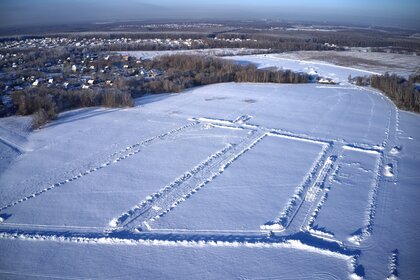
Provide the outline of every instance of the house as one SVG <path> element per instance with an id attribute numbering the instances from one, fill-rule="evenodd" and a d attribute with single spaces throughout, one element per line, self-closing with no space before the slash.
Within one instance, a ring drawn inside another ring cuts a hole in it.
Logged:
<path id="1" fill-rule="evenodd" d="M 86 82 L 90 85 L 93 85 L 95 81 L 93 80 L 95 79 L 91 79 Z"/>
<path id="2" fill-rule="evenodd" d="M 338 83 L 333 80 L 334 79 L 328 78 L 320 78 L 318 81 L 319 84 L 336 84 Z"/>
<path id="3" fill-rule="evenodd" d="M 33 87 L 35 87 L 39 85 L 39 81 L 37 78 L 32 84 Z"/>
<path id="4" fill-rule="evenodd" d="M 161 75 L 162 74 L 159 70 L 153 69 L 152 69 L 148 71 L 148 76 L 151 78 L 156 78 L 156 77 Z"/>
<path id="5" fill-rule="evenodd" d="M 77 70 L 77 66 L 76 65 L 72 65 L 72 68 L 71 68 L 73 72 L 76 72 Z"/>

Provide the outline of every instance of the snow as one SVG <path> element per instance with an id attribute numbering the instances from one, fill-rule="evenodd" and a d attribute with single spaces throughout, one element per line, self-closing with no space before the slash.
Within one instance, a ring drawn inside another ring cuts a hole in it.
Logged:
<path id="1" fill-rule="evenodd" d="M 209 231 L 221 230 L 240 231 L 258 231 L 261 225 L 275 218 L 293 195 L 296 187 L 302 184 L 307 173 L 321 150 L 322 146 L 314 144 L 303 144 L 299 141 L 270 136 L 263 139 L 255 148 L 244 154 L 242 158 L 235 161 L 223 174 L 212 181 L 195 195 L 161 218 L 151 224 L 152 229 L 173 229 Z M 234 200 L 236 205 L 231 205 Z M 282 147 L 288 147 L 287 151 Z M 211 212 L 206 209 L 213 209 Z"/>
<path id="2" fill-rule="evenodd" d="M 138 246 L 126 246 L 48 242 L 36 242 L 13 240 L 1 240 L 2 254 L 15 258 L 8 261 L 7 266 L 2 265 L 0 275 L 5 278 L 48 278 L 52 276 L 60 276 L 64 278 L 98 278 L 173 279 L 190 279 L 199 276 L 206 279 L 231 279 L 236 277 L 279 279 L 302 278 L 306 279 L 328 277 L 346 278 L 346 272 L 341 268 L 346 266 L 346 261 L 332 256 L 322 256 L 326 260 L 323 264 L 318 264 L 319 253 L 285 248 L 276 249 L 270 248 L 210 246 L 200 247 L 168 246 L 141 246 L 140 251 Z M 42 257 L 49 264 L 36 266 L 32 256 Z M 246 263 L 253 264 L 246 267 Z"/>
<path id="3" fill-rule="evenodd" d="M 407 77 L 412 74 L 416 73 L 420 64 L 420 58 L 418 55 L 408 54 L 403 54 L 380 52 L 372 52 L 365 48 L 351 48 L 351 50 L 343 51 L 300 51 L 283 53 L 278 55 L 284 58 L 299 60 L 324 63 L 327 62 L 353 68 L 376 72 L 383 74 L 386 72 L 398 74 L 398 75 Z"/>
<path id="4" fill-rule="evenodd" d="M 287 60 L 272 55 L 246 57 L 262 66 L 276 66 L 331 74 L 342 83 L 332 86 L 228 83 L 195 88 L 179 94 L 150 95 L 136 100 L 134 108 L 117 109 L 89 108 L 66 112 L 40 130 L 30 131 L 30 118 L 13 117 L 0 119 L 0 153 L 5 159 L 0 165 L 0 278 L 127 278 L 180 279 L 201 277 L 205 279 L 258 278 L 278 279 L 351 278 L 359 279 L 414 278 L 420 273 L 418 266 L 420 240 L 418 174 L 420 159 L 420 120 L 419 115 L 400 111 L 385 97 L 372 89 L 353 86 L 342 80 L 359 70 L 318 63 Z M 240 62 L 245 57 L 233 57 Z"/>
<path id="5" fill-rule="evenodd" d="M 213 48 L 211 49 L 202 49 L 180 50 L 156 51 L 130 51 L 118 52 L 124 55 L 128 55 L 133 56 L 137 58 L 144 59 L 152 59 L 156 57 L 169 55 L 180 54 L 206 55 L 219 56 L 232 55 L 236 55 L 241 54 L 241 55 L 257 53 L 263 52 L 268 50 L 253 49 L 243 48 L 231 48 L 227 49 L 221 48 Z"/>
<path id="6" fill-rule="evenodd" d="M 217 128 L 210 130 L 196 130 L 186 131 L 179 140 L 175 137 L 166 142 L 157 143 L 135 155 L 126 158 L 99 170 L 83 176 L 76 180 L 51 190 L 35 199 L 26 202 L 27 207 L 23 203 L 15 206 L 14 215 L 8 219 L 9 223 L 27 224 L 32 223 L 55 226 L 62 223 L 68 226 L 95 227 L 102 226 L 114 217 L 137 203 L 139 198 L 145 199 L 148 195 L 156 192 L 164 186 L 168 184 L 181 173 L 192 168 L 213 151 L 223 148 L 227 141 L 233 143 L 238 140 L 240 133 L 236 131 L 225 132 Z M 81 205 L 88 205 L 82 211 L 78 210 Z M 161 154 L 165 154 L 166 161 L 161 160 Z M 186 160 L 180 161 L 178 160 L 188 154 Z M 59 213 L 55 209 L 60 209 Z M 113 204 L 109 205 L 110 200 Z"/>
<path id="7" fill-rule="evenodd" d="M 336 170 L 331 182 L 326 183 L 330 189 L 328 193 L 328 199 L 326 199 L 318 217 L 316 218 L 314 226 L 319 230 L 329 233 L 334 233 L 334 237 L 343 241 L 362 231 L 367 223 L 365 213 L 368 208 L 369 196 L 376 184 L 379 155 L 355 150 L 344 150 L 344 152 L 337 161 L 337 165 L 341 167 Z"/>
<path id="8" fill-rule="evenodd" d="M 381 74 L 374 71 L 360 69 L 352 67 L 340 66 L 324 62 L 316 61 L 301 60 L 296 58 L 290 58 L 284 54 L 262 54 L 260 55 L 249 55 L 226 57 L 226 59 L 230 59 L 245 64 L 251 63 L 256 65 L 260 68 L 276 67 L 280 69 L 291 70 L 313 74 L 316 72 L 319 76 L 332 79 L 335 83 L 347 83 L 349 75 L 353 77 L 358 76 L 362 76 L 374 74 Z"/>

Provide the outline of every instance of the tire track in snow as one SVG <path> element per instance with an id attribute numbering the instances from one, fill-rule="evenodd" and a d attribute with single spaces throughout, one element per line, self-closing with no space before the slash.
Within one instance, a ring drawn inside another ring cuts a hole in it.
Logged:
<path id="1" fill-rule="evenodd" d="M 381 172 L 384 164 L 384 155 L 382 151 L 373 150 L 359 149 L 352 147 L 344 146 L 343 148 L 347 149 L 356 150 L 367 153 L 374 154 L 377 156 L 374 173 L 376 174 L 373 184 L 369 193 L 368 202 L 367 216 L 365 220 L 365 224 L 361 231 L 361 233 L 353 236 L 348 239 L 351 242 L 358 245 L 363 241 L 367 239 L 372 234 L 373 230 L 374 221 L 376 214 L 377 203 L 379 190 L 381 184 L 382 178 Z"/>
<path id="2" fill-rule="evenodd" d="M 12 142 L 8 140 L 3 137 L 0 137 L 0 143 L 1 143 L 8 147 L 14 151 L 19 155 L 25 153 L 25 149 L 19 145 Z"/>
<path id="3" fill-rule="evenodd" d="M 137 154 L 146 146 L 180 132 L 186 129 L 198 124 L 198 122 L 192 122 L 182 126 L 174 129 L 159 135 L 131 145 L 122 150 L 121 150 L 110 155 L 106 161 L 97 164 L 96 166 L 89 169 L 81 172 L 75 176 L 62 180 L 59 182 L 54 183 L 47 187 L 41 190 L 35 192 L 18 200 L 12 202 L 4 206 L 0 207 L 0 211 L 7 209 L 23 202 L 38 196 L 51 190 L 56 188 L 61 187 L 66 184 L 79 179 L 87 175 L 102 169 L 106 167 L 119 162 L 132 156 Z"/>
<path id="4" fill-rule="evenodd" d="M 307 208 L 308 208 L 307 212 L 300 227 L 300 230 L 306 231 L 315 236 L 325 239 L 330 240 L 334 240 L 334 234 L 327 231 L 321 230 L 323 229 L 314 228 L 314 224 L 317 217 L 323 206 L 327 200 L 329 192 L 331 188 L 331 184 L 334 178 L 341 167 L 340 165 L 335 165 L 337 168 L 333 168 L 335 163 L 337 163 L 337 159 L 341 157 L 343 153 L 343 146 L 336 144 L 330 153 L 331 154 L 324 164 L 316 180 L 313 185 L 314 189 L 313 193 L 316 192 L 315 198 L 310 194 L 309 199 L 304 202 L 308 204 Z M 319 190 L 320 192 L 322 187 L 322 192 L 321 196 L 318 196 Z M 326 184 L 327 177 L 330 178 L 328 183 Z M 317 201 L 319 202 L 314 206 L 314 203 Z M 327 175 L 331 173 L 334 173 L 329 176 Z"/>
<path id="5" fill-rule="evenodd" d="M 134 230 L 139 227 L 143 230 L 148 230 L 150 227 L 148 222 L 158 219 L 166 214 L 179 204 L 184 201 L 218 176 L 244 153 L 250 150 L 267 135 L 264 131 L 254 131 L 238 144 L 234 145 L 231 144 L 214 154 L 198 165 L 185 173 L 173 182 L 162 189 L 158 192 L 150 196 L 127 212 L 118 217 L 113 219 L 109 224 L 111 227 L 115 227 L 115 230 L 127 229 Z"/>
<path id="6" fill-rule="evenodd" d="M 306 193 L 305 200 L 309 202 L 314 202 L 319 192 L 323 188 L 327 175 L 332 167 L 337 157 L 335 156 L 332 156 L 328 157 L 321 169 L 315 181 Z"/>
<path id="7" fill-rule="evenodd" d="M 293 224 L 301 224 L 300 217 L 295 222 L 297 215 L 304 211 L 306 214 L 309 209 L 305 209 L 308 207 L 302 207 L 305 201 L 304 197 L 311 185 L 311 183 L 316 177 L 316 175 L 325 163 L 326 159 L 331 152 L 332 144 L 324 143 L 323 148 L 319 154 L 313 165 L 307 175 L 302 184 L 296 188 L 295 193 L 279 216 L 276 220 L 275 223 L 282 225 L 283 228 L 287 229 Z"/>
<path id="8" fill-rule="evenodd" d="M 389 258 L 389 262 L 388 267 L 389 273 L 387 279 L 391 280 L 395 280 L 398 279 L 399 275 L 399 253 L 398 249 L 395 249 Z"/>
<path id="9" fill-rule="evenodd" d="M 333 168 L 333 165 L 337 158 L 338 157 L 334 155 L 329 157 L 325 162 L 316 180 L 307 194 L 305 198 L 306 202 L 312 204 L 316 201 L 319 191 L 323 190 L 322 194 L 318 202 L 313 210 L 311 211 L 312 206 L 308 212 L 302 224 L 301 229 L 307 231 L 313 235 L 329 239 L 334 240 L 334 235 L 331 233 L 322 230 L 314 228 L 314 223 L 322 207 L 328 198 L 328 194 L 331 187 L 330 184 L 325 185 L 325 183 L 327 176 Z M 311 192 L 312 187 L 314 190 Z"/>

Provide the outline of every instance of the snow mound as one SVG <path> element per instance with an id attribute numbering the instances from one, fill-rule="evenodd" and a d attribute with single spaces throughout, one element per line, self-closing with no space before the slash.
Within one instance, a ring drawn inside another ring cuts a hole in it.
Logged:
<path id="1" fill-rule="evenodd" d="M 389 177 L 393 177 L 394 175 L 393 166 L 392 164 L 388 164 L 384 166 L 384 176 Z"/>
<path id="2" fill-rule="evenodd" d="M 394 155 L 398 155 L 400 153 L 401 149 L 401 148 L 400 146 L 396 146 L 394 147 L 390 150 L 390 154 Z"/>

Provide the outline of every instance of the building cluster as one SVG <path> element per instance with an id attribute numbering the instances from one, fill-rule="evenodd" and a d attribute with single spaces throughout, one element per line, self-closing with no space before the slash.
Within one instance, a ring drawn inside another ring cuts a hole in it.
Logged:
<path id="1" fill-rule="evenodd" d="M 222 38 L 216 37 L 213 39 L 217 41 L 234 42 L 257 42 L 257 40 L 255 39 L 245 38 L 247 39 L 237 38 Z"/>
<path id="2" fill-rule="evenodd" d="M 156 38 L 152 39 L 136 39 L 123 37 L 110 39 L 111 38 L 98 38 L 94 37 L 90 38 L 78 38 L 56 37 L 47 37 L 43 38 L 25 38 L 13 40 L 8 40 L 0 42 L 0 49 L 4 50 L 13 49 L 41 49 L 63 47 L 91 48 L 98 47 L 107 47 L 115 45 L 134 45 L 164 47 L 182 47 L 201 46 L 205 46 L 205 42 L 201 39 L 190 39 L 192 38 L 184 39 L 160 39 Z"/>
<path id="3" fill-rule="evenodd" d="M 145 61 L 126 55 L 111 53 L 78 52 L 72 53 L 66 57 L 53 60 L 45 61 L 40 65 L 35 65 L 28 69 L 24 53 L 6 53 L 0 55 L 0 63 L 1 67 L 0 76 L 0 107 L 12 107 L 11 96 L 13 92 L 27 89 L 44 87 L 68 90 L 104 88 L 112 88 L 118 80 L 119 81 L 134 77 L 142 78 L 146 80 L 152 80 L 163 74 L 159 69 L 147 68 Z"/>
<path id="4" fill-rule="evenodd" d="M 118 27 L 123 28 L 145 28 L 160 29 L 158 28 L 165 29 L 173 29 L 204 28 L 208 28 L 221 27 L 225 26 L 221 24 L 207 23 L 168 23 L 164 24 L 141 24 L 143 25 L 127 24 L 121 25 Z"/>

